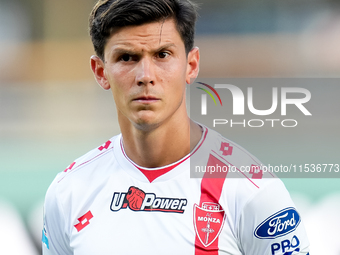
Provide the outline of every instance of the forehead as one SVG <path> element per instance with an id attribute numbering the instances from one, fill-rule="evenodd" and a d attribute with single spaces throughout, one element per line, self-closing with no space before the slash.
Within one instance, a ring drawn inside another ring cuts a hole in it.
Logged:
<path id="1" fill-rule="evenodd" d="M 126 48 L 138 50 L 145 50 L 157 48 L 170 43 L 176 45 L 176 47 L 184 47 L 184 43 L 176 27 L 175 21 L 173 19 L 169 19 L 164 21 L 154 22 L 136 26 L 130 26 L 118 29 L 117 31 L 112 34 L 105 47 L 105 55 L 118 48 Z"/>

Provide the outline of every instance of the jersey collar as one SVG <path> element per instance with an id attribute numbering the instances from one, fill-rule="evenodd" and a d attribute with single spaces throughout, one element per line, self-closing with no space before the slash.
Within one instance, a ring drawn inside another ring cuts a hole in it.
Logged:
<path id="1" fill-rule="evenodd" d="M 188 160 L 191 156 L 197 152 L 204 142 L 208 133 L 208 129 L 202 125 L 203 132 L 202 136 L 199 142 L 191 152 L 178 161 L 168 165 L 162 167 L 154 168 L 146 168 L 138 165 L 134 162 L 126 155 L 123 144 L 123 139 L 122 135 L 119 135 L 118 139 L 116 139 L 114 147 L 114 152 L 116 156 L 118 162 L 127 173 L 131 175 L 135 178 L 141 181 L 151 183 L 168 180 L 187 170 L 189 171 L 190 167 L 190 161 Z"/>

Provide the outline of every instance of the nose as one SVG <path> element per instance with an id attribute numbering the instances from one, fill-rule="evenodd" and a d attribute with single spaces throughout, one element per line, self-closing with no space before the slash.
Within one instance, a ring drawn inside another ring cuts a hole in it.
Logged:
<path id="1" fill-rule="evenodd" d="M 154 66 L 152 60 L 148 58 L 145 58 L 141 59 L 136 67 L 136 83 L 138 86 L 152 84 L 150 85 L 155 85 L 154 68 Z"/>

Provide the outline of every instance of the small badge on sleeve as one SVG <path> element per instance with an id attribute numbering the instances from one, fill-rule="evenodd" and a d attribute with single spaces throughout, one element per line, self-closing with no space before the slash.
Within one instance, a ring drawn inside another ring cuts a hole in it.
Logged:
<path id="1" fill-rule="evenodd" d="M 49 248 L 49 241 L 47 236 L 47 232 L 45 227 L 44 225 L 42 232 L 42 242 L 47 248 L 48 250 Z"/>

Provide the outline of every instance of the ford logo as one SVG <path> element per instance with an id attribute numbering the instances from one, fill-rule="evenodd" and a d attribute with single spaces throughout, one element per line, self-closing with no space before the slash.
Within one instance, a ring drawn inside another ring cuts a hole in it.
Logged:
<path id="1" fill-rule="evenodd" d="M 294 208 L 290 207 L 282 210 L 271 216 L 262 222 L 255 230 L 254 234 L 257 238 L 262 239 L 273 239 L 278 237 L 283 236 L 295 230 L 298 226 L 301 220 L 300 216 Z"/>

